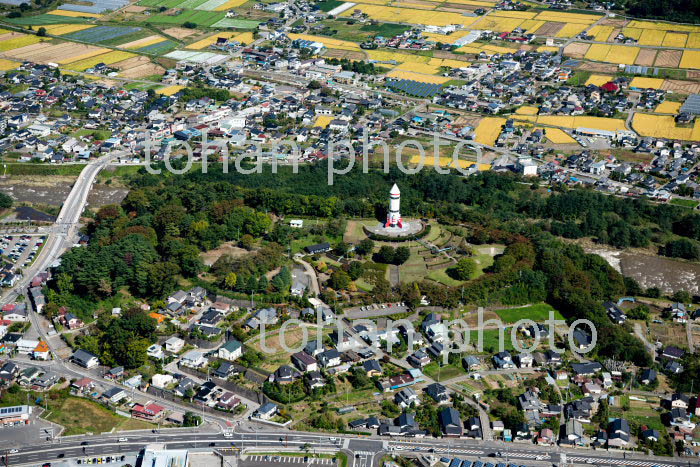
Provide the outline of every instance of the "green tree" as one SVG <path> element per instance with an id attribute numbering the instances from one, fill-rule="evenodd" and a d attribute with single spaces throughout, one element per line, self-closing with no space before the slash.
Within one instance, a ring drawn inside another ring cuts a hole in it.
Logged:
<path id="1" fill-rule="evenodd" d="M 236 285 L 237 281 L 237 276 L 235 272 L 229 272 L 225 277 L 224 283 L 226 287 L 230 289 L 234 289 Z"/>
<path id="2" fill-rule="evenodd" d="M 476 264 L 474 260 L 470 258 L 461 258 L 454 267 L 450 268 L 448 271 L 452 277 L 458 280 L 469 280 L 476 271 Z"/>

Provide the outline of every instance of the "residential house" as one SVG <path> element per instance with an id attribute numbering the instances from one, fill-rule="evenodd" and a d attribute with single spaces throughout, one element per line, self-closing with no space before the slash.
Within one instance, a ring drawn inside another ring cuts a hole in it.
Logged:
<path id="1" fill-rule="evenodd" d="M 441 426 L 442 432 L 445 437 L 460 437 L 463 433 L 463 425 L 458 411 L 452 407 L 446 407 L 439 414 L 439 419 Z"/>
<path id="2" fill-rule="evenodd" d="M 425 392 L 437 403 L 440 404 L 449 403 L 450 399 L 447 388 L 439 383 L 432 383 L 425 388 Z"/>
<path id="3" fill-rule="evenodd" d="M 93 354 L 82 349 L 78 349 L 72 356 L 72 361 L 77 364 L 87 369 L 91 369 L 99 365 L 99 361 L 98 357 Z"/>
<path id="4" fill-rule="evenodd" d="M 186 342 L 182 339 L 174 336 L 165 341 L 165 350 L 170 353 L 175 354 L 179 353 L 183 348 Z"/>
<path id="5" fill-rule="evenodd" d="M 160 420 L 165 416 L 165 408 L 161 406 L 154 403 L 149 403 L 145 405 L 139 404 L 135 404 L 131 409 L 131 413 L 132 417 L 142 419 L 151 422 L 155 421 Z"/>
<path id="6" fill-rule="evenodd" d="M 218 349 L 218 357 L 222 359 L 230 361 L 234 361 L 238 358 L 242 356 L 243 351 L 243 347 L 240 341 L 233 339 L 228 341 L 224 344 Z"/>
<path id="7" fill-rule="evenodd" d="M 269 420 L 275 416 L 278 412 L 278 408 L 276 404 L 269 402 L 264 404 L 260 407 L 254 412 L 253 417 L 258 418 L 264 420 Z"/>
<path id="8" fill-rule="evenodd" d="M 395 402 L 402 408 L 407 408 L 414 404 L 417 406 L 420 405 L 420 400 L 416 391 L 411 388 L 404 388 L 395 395 Z"/>
<path id="9" fill-rule="evenodd" d="M 291 356 L 291 361 L 299 370 L 303 372 L 314 371 L 318 371 L 318 364 L 317 360 L 306 352 L 297 352 Z"/>
<path id="10" fill-rule="evenodd" d="M 208 364 L 208 360 L 205 356 L 204 352 L 194 349 L 185 353 L 180 360 L 179 364 L 188 367 L 197 369 L 205 366 Z"/>

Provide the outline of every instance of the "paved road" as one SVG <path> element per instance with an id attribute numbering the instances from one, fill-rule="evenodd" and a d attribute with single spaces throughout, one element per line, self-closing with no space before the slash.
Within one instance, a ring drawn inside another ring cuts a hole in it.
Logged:
<path id="1" fill-rule="evenodd" d="M 267 449 L 274 451 L 289 450 L 302 452 L 307 444 L 312 450 L 341 451 L 351 454 L 352 467 L 375 467 L 384 451 L 392 454 L 431 453 L 436 456 L 493 457 L 500 452 L 502 460 L 531 464 L 536 461 L 558 462 L 561 453 L 565 453 L 578 465 L 585 465 L 588 459 L 599 465 L 626 465 L 644 467 L 656 465 L 663 467 L 680 467 L 689 465 L 687 460 L 628 454 L 625 458 L 623 453 L 591 450 L 570 450 L 554 447 L 526 444 L 447 439 L 408 439 L 396 440 L 384 438 L 282 431 L 246 433 L 235 431 L 229 432 L 228 437 L 222 433 L 199 431 L 193 428 L 191 432 L 163 430 L 159 433 L 141 432 L 122 435 L 85 436 L 66 438 L 59 443 L 36 445 L 20 449 L 18 453 L 9 454 L 10 465 L 47 462 L 68 458 L 131 453 L 139 451 L 151 443 L 165 443 L 168 448 L 208 449 L 229 447 Z M 128 440 L 119 442 L 120 436 L 126 436 Z"/>

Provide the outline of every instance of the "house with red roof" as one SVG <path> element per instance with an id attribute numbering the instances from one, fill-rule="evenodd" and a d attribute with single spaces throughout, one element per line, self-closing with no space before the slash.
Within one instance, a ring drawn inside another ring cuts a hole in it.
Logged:
<path id="1" fill-rule="evenodd" d="M 153 421 L 160 420 L 165 414 L 165 408 L 154 403 L 150 403 L 145 405 L 140 404 L 136 404 L 132 407 L 131 412 L 132 417 L 139 418 L 148 421 Z"/>

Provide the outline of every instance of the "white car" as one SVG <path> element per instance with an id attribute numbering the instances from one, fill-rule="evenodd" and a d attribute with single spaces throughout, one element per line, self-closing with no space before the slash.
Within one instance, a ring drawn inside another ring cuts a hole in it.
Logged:
<path id="1" fill-rule="evenodd" d="M 127 442 L 128 440 L 128 438 L 124 437 L 122 437 L 118 439 L 118 442 Z"/>
<path id="2" fill-rule="evenodd" d="M 15 448 L 13 449 L 12 449 L 8 452 L 12 454 L 19 453 L 19 450 Z"/>

